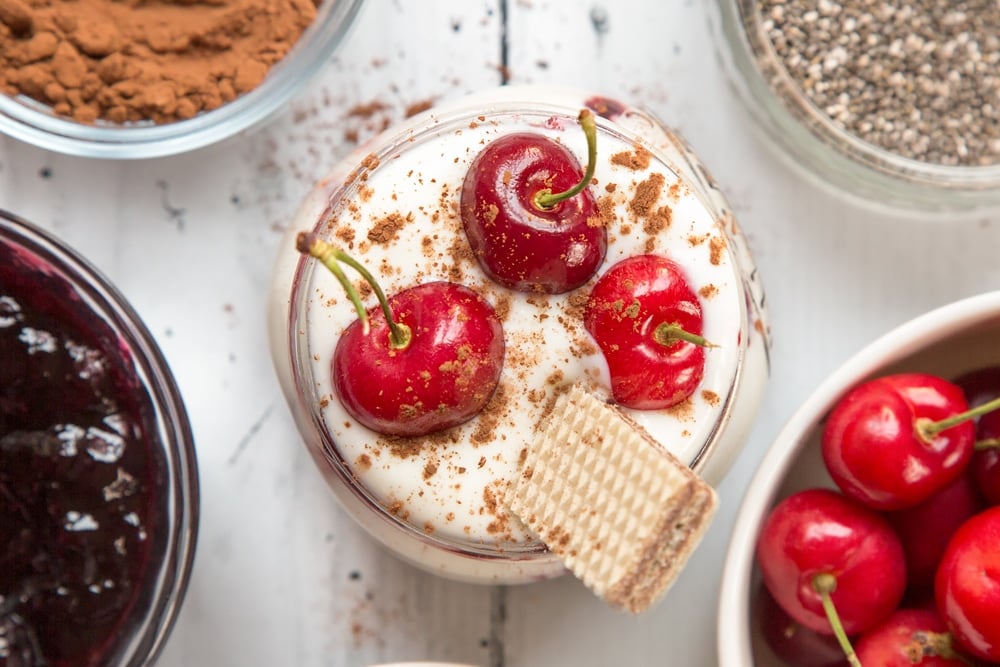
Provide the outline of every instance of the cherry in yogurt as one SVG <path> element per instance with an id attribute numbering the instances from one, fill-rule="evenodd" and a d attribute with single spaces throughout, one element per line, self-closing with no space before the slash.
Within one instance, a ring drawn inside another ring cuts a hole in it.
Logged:
<path id="1" fill-rule="evenodd" d="M 146 603 L 153 563 L 162 558 L 162 527 L 166 520 L 160 490 L 166 484 L 162 453 L 148 444 L 155 429 L 149 397 L 141 388 L 130 359 L 107 323 L 88 308 L 77 291 L 33 254 L 0 242 L 0 664 L 72 667 L 106 664 L 119 652 L 131 612 Z"/>

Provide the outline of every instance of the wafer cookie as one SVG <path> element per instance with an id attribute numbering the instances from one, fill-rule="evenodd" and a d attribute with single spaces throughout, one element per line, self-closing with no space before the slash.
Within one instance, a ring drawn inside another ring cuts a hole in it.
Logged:
<path id="1" fill-rule="evenodd" d="M 558 399 L 544 429 L 530 448 L 508 496 L 510 510 L 563 561 L 570 571 L 601 598 L 614 607 L 636 613 L 646 610 L 665 594 L 704 535 L 719 502 L 715 490 L 616 408 L 575 385 Z"/>

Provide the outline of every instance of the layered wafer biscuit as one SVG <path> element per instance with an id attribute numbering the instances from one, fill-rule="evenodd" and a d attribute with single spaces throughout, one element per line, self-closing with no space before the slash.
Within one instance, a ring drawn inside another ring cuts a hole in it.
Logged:
<path id="1" fill-rule="evenodd" d="M 613 406 L 576 386 L 559 398 L 545 428 L 530 448 L 508 497 L 510 510 L 562 560 L 570 571 L 610 605 L 635 613 L 644 611 L 665 594 L 700 541 L 718 507 L 715 490 Z"/>

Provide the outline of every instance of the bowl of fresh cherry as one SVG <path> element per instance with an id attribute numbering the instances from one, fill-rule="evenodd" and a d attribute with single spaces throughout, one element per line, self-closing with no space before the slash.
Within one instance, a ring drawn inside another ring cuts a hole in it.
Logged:
<path id="1" fill-rule="evenodd" d="M 941 665 L 1000 664 L 1000 397 L 1000 291 L 956 301 L 909 321 L 870 344 L 831 375 L 792 416 L 763 460 L 749 486 L 729 545 L 721 591 L 718 632 L 719 662 L 723 667 Z"/>

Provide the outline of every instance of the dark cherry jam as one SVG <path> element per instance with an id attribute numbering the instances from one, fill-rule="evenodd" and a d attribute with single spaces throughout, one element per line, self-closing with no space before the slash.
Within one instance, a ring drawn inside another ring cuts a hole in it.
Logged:
<path id="1" fill-rule="evenodd" d="M 0 242 L 0 666 L 88 666 L 110 664 L 128 636 L 130 615 L 147 602 L 155 563 L 161 558 L 164 515 L 158 490 L 165 483 L 162 450 L 151 444 L 155 430 L 149 398 L 139 381 L 127 350 L 102 317 L 95 315 L 74 287 L 33 253 Z"/>

